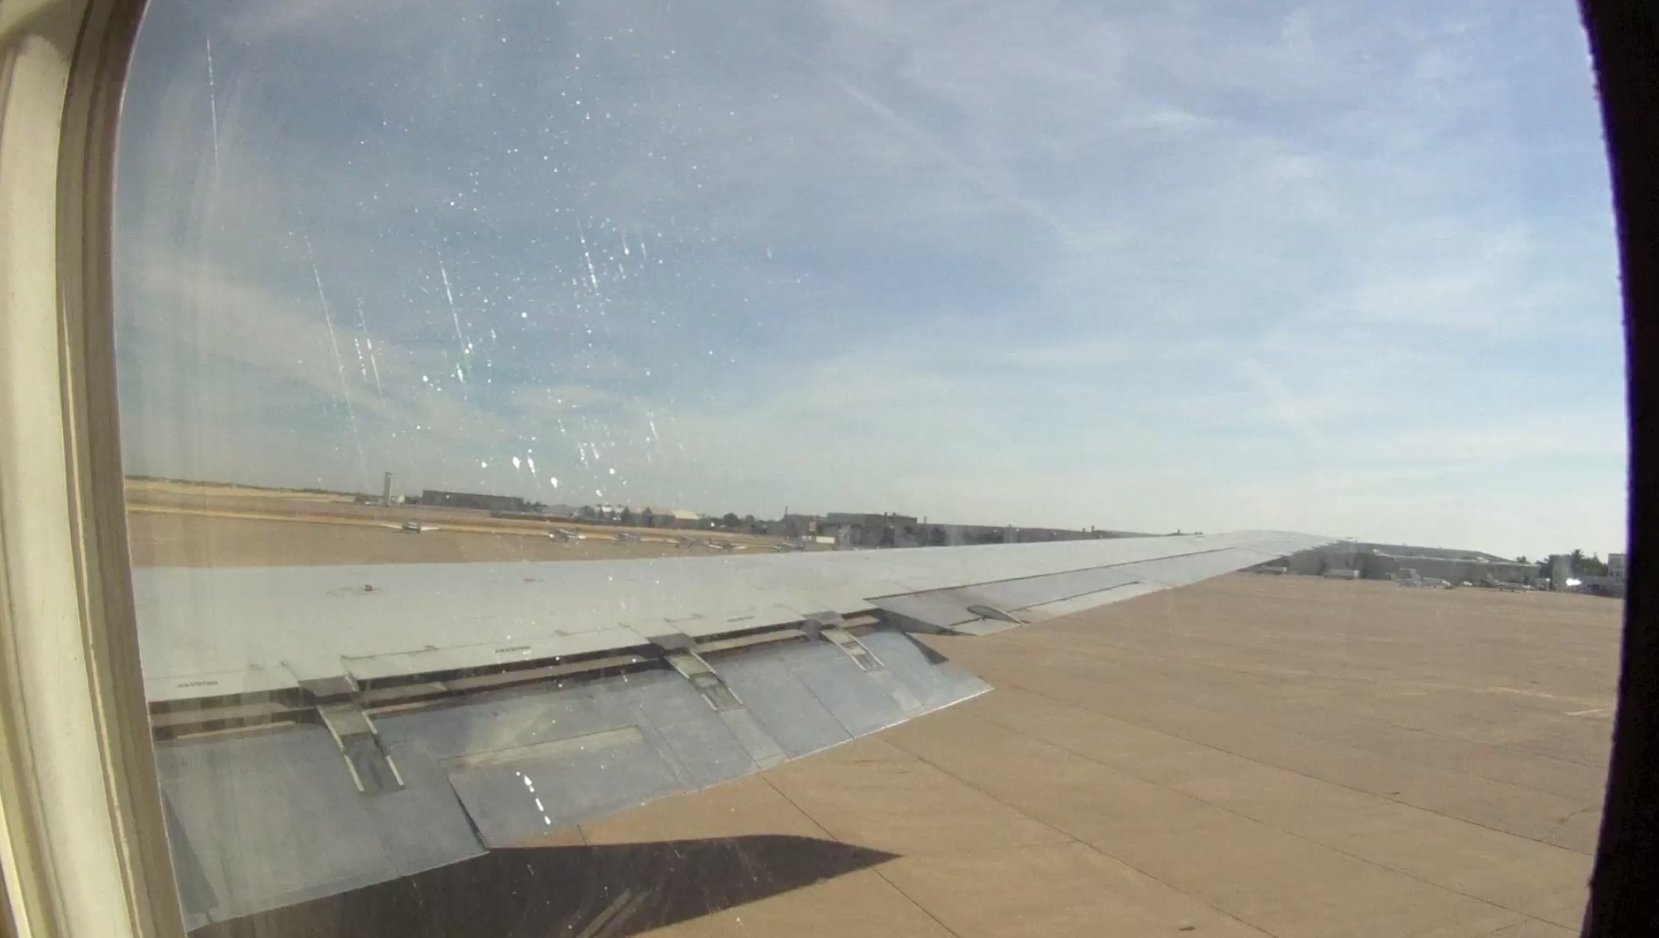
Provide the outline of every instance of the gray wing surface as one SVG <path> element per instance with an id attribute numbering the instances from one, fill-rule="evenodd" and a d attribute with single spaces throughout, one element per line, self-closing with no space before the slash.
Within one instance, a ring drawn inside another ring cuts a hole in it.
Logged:
<path id="1" fill-rule="evenodd" d="M 172 844 L 191 927 L 403 876 L 527 840 L 654 799 L 708 787 L 828 748 L 977 696 L 989 687 L 911 637 L 915 632 L 989 634 L 1241 569 L 1329 542 L 1324 538 L 1277 532 L 889 550 L 604 561 L 256 568 L 153 568 L 134 571 L 142 654 Z"/>

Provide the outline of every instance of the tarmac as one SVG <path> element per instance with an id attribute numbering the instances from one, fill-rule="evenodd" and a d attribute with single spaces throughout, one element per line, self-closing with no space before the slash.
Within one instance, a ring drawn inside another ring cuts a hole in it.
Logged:
<path id="1" fill-rule="evenodd" d="M 927 639 L 935 649 L 992 683 L 993 692 L 952 709 L 722 787 L 641 807 L 519 848 L 392 883 L 204 929 L 199 935 L 343 934 L 769 936 L 854 935 L 976 938 L 1126 935 L 1567 938 L 1580 928 L 1606 773 L 1622 604 L 1582 595 L 1403 589 L 1387 583 L 1239 573 L 990 637 Z M 173 532 L 211 560 L 211 525 L 248 524 L 240 542 L 280 555 L 308 525 L 252 519 L 192 519 Z M 426 534 L 401 541 L 441 555 L 443 542 Z"/>
<path id="2" fill-rule="evenodd" d="M 1600 816 L 1615 683 L 1620 604 L 1587 596 L 1402 589 L 1383 583 L 1237 574 L 998 636 L 931 640 L 935 648 L 993 683 L 994 692 L 950 710 L 729 786 L 639 809 L 575 831 L 589 845 L 789 833 L 882 851 L 895 858 L 819 883 L 674 924 L 659 935 L 1097 936 L 1102 935 L 1543 937 L 1578 934 Z"/>

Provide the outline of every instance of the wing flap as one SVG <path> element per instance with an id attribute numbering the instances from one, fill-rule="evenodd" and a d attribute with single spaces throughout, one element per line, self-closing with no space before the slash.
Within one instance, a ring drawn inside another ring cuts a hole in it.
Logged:
<path id="1" fill-rule="evenodd" d="M 593 734 L 459 757 L 445 762 L 449 780 L 474 823 L 485 846 L 505 847 L 649 800 L 685 790 L 672 769 L 637 726 L 630 725 Z"/>
<path id="2" fill-rule="evenodd" d="M 379 745 L 402 776 L 403 786 L 359 786 L 327 727 L 302 723 L 250 733 L 164 739 L 157 748 L 169 805 L 179 820 L 172 846 L 183 867 L 204 873 L 182 896 L 193 927 L 401 876 L 565 829 L 647 801 L 716 785 L 984 693 L 989 686 L 898 632 L 871 632 L 856 642 L 874 661 L 869 670 L 829 635 L 730 649 L 684 675 L 660 659 L 647 667 L 570 677 L 454 698 L 443 704 L 374 715 Z M 735 695 L 735 705 L 717 710 L 693 679 L 713 674 Z"/>
<path id="3" fill-rule="evenodd" d="M 183 868 L 195 871 L 183 898 L 192 926 L 377 883 L 479 855 L 483 850 L 447 784 L 439 785 L 418 758 L 405 760 L 406 787 L 369 798 L 359 793 L 328 731 L 318 725 L 271 730 L 251 737 L 215 737 L 167 742 L 156 747 L 164 796 L 176 820 L 171 847 Z"/>

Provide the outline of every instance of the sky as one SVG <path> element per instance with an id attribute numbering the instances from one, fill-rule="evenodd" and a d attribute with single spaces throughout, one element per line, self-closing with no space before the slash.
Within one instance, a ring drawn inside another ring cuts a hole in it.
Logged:
<path id="1" fill-rule="evenodd" d="M 1616 241 L 1588 48 L 1571 2 L 935 2 L 931 0 L 487 0 L 458 6 L 388 0 L 151 0 L 130 71 L 118 153 L 116 288 L 123 457 L 133 474 L 377 492 L 385 470 L 400 491 L 441 488 L 519 495 L 547 503 L 623 503 L 775 517 L 789 511 L 892 511 L 943 521 L 1149 531 L 1273 529 L 1513 554 L 1623 550 L 1627 450 Z"/>

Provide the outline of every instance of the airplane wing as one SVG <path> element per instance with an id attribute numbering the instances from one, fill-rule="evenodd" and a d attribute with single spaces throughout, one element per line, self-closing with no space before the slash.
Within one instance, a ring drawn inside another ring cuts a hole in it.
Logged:
<path id="1" fill-rule="evenodd" d="M 958 703 L 989 688 L 912 637 L 912 632 L 992 633 L 1237 570 L 1326 543 L 1328 539 L 1295 534 L 1253 532 L 984 546 L 570 562 L 250 568 L 154 568 L 134 570 L 142 654 L 173 851 L 191 928 L 407 875 L 575 825 L 649 800 L 716 785 Z"/>

